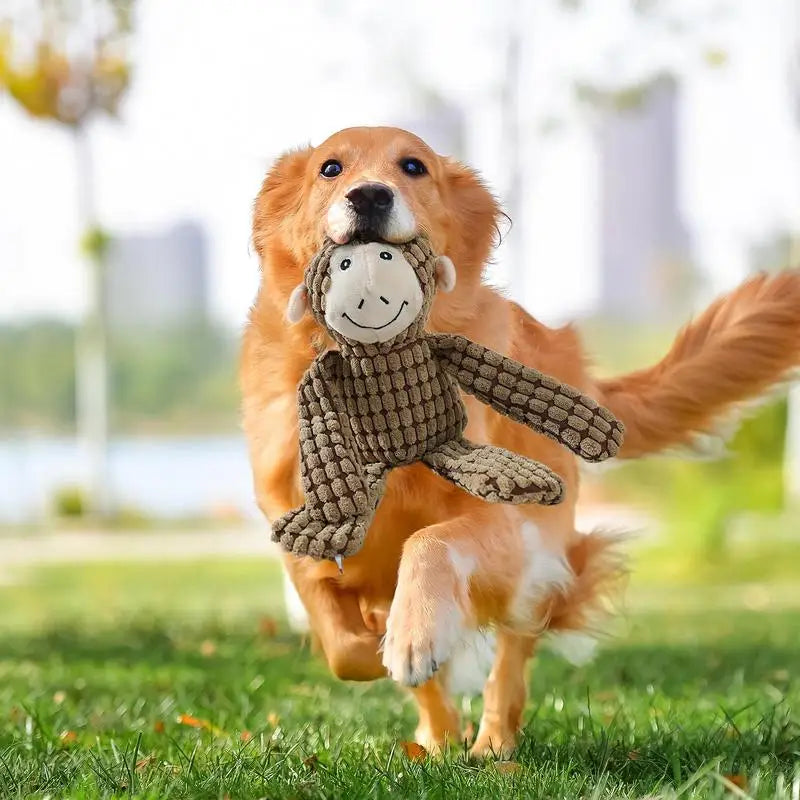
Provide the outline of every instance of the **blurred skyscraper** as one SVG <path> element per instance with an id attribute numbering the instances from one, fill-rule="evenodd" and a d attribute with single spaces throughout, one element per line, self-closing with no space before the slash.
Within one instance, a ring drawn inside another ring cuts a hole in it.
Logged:
<path id="1" fill-rule="evenodd" d="M 174 225 L 161 233 L 153 233 L 115 236 L 109 249 L 106 278 L 106 306 L 111 328 L 162 327 L 206 319 L 208 311 L 208 249 L 206 236 L 202 227 L 196 222 L 185 222 Z"/>
<path id="2" fill-rule="evenodd" d="M 680 96 L 674 81 L 659 78 L 652 86 L 641 105 L 628 109 L 615 109 L 604 112 L 599 127 L 601 311 L 617 318 L 641 319 L 664 318 L 683 311 L 691 296 L 693 285 L 689 236 L 680 213 L 678 202 L 678 122 Z"/>

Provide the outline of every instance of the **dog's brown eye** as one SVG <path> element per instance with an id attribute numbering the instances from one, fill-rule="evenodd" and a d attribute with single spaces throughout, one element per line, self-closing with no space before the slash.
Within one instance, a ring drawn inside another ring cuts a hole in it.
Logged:
<path id="1" fill-rule="evenodd" d="M 418 177 L 426 174 L 427 170 L 423 162 L 416 158 L 403 158 L 399 163 L 399 165 L 404 172 L 409 175 L 414 177 Z"/>
<path id="2" fill-rule="evenodd" d="M 351 264 L 351 260 L 349 259 L 345 259 L 341 262 L 340 267 L 340 269 L 344 271 L 345 270 L 349 268 Z"/>
<path id="3" fill-rule="evenodd" d="M 392 260 L 392 254 L 386 251 L 381 251 L 379 255 L 381 259 L 386 260 Z"/>
<path id="4" fill-rule="evenodd" d="M 334 178 L 340 175 L 343 170 L 342 163 L 334 159 L 330 159 L 325 161 L 320 169 L 320 174 L 327 178 Z"/>

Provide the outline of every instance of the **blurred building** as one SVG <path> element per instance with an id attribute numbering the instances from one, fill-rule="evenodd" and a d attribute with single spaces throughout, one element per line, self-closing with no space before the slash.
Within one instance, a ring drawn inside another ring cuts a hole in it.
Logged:
<path id="1" fill-rule="evenodd" d="M 160 233 L 151 233 L 115 236 L 109 249 L 107 261 L 106 288 L 106 305 L 109 323 L 112 328 L 149 327 L 162 327 L 206 319 L 208 313 L 209 285 L 208 247 L 206 234 L 202 226 L 194 222 L 184 222 L 175 225 Z"/>
<path id="2" fill-rule="evenodd" d="M 682 312 L 692 293 L 693 279 L 689 236 L 680 213 L 678 201 L 678 118 L 680 106 L 679 90 L 673 81 L 666 79 L 654 82 L 641 104 L 633 108 L 604 111 L 599 127 L 598 144 L 599 149 L 601 312 L 618 318 L 643 319 L 661 318 Z"/>

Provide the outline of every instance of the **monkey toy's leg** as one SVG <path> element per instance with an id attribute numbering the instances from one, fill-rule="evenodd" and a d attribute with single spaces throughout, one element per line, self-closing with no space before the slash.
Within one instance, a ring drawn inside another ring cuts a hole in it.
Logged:
<path id="1" fill-rule="evenodd" d="M 380 462 L 363 466 L 363 475 L 368 498 L 367 509 L 364 513 L 342 519 L 335 523 L 328 522 L 312 512 L 306 504 L 285 514 L 273 524 L 273 539 L 280 542 L 287 550 L 298 555 L 308 554 L 313 557 L 333 559 L 337 556 L 349 557 L 360 549 L 378 504 L 383 496 L 388 468 Z"/>
<path id="2" fill-rule="evenodd" d="M 422 459 L 432 470 L 471 494 L 489 502 L 522 503 L 556 504 L 563 499 L 564 486 L 558 475 L 542 464 L 502 448 L 489 445 L 476 445 L 464 439 L 445 442 Z"/>

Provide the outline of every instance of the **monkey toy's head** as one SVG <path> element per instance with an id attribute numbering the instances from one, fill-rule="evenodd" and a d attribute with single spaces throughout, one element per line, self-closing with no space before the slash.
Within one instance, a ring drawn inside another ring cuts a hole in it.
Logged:
<path id="1" fill-rule="evenodd" d="M 421 335 L 428 316 L 436 288 L 449 292 L 454 287 L 456 276 L 452 261 L 445 256 L 435 257 L 428 240 L 422 236 L 407 243 L 393 245 L 379 242 L 353 242 L 340 246 L 328 240 L 306 270 L 303 282 L 292 292 L 286 314 L 290 322 L 299 322 L 308 306 L 317 320 L 339 345 L 351 346 L 356 344 L 392 347 L 414 340 Z"/>

